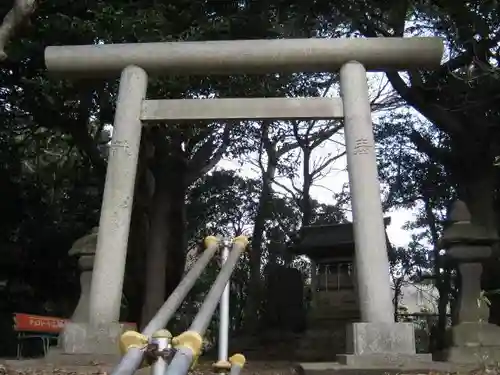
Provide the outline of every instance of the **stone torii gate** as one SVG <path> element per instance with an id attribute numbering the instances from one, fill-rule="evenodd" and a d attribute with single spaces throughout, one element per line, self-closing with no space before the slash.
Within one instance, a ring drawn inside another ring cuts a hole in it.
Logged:
<path id="1" fill-rule="evenodd" d="M 90 296 L 90 322 L 69 324 L 66 331 L 66 342 L 80 342 L 66 347 L 67 352 L 105 353 L 115 350 L 111 345 L 121 331 L 118 325 L 134 187 L 142 126 L 152 121 L 191 120 L 325 119 L 344 118 L 347 156 L 356 248 L 356 262 L 362 323 L 355 323 L 350 331 L 350 352 L 358 357 L 394 354 L 415 355 L 412 324 L 394 323 L 386 243 L 374 144 L 366 71 L 394 71 L 438 67 L 443 55 L 443 41 L 438 38 L 385 38 L 319 39 L 254 40 L 63 46 L 49 46 L 45 52 L 45 61 L 49 72 L 69 78 L 107 78 L 121 74 L 112 139 L 99 226 L 98 241 Z M 146 100 L 148 74 L 190 74 L 217 75 L 287 72 L 330 72 L 340 70 L 341 98 L 254 98 L 155 100 Z"/>

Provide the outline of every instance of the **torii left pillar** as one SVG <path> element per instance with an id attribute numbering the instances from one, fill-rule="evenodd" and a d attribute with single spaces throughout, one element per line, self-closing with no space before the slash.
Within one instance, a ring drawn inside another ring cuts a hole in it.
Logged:
<path id="1" fill-rule="evenodd" d="M 113 135 L 111 143 L 99 227 L 99 231 L 91 285 L 89 322 L 71 322 L 67 324 L 62 335 L 61 345 L 64 353 L 78 353 L 118 354 L 118 338 L 127 327 L 119 322 L 120 314 L 127 248 L 133 201 L 134 189 L 142 127 L 140 116 L 143 102 L 146 95 L 148 76 L 142 68 L 135 66 L 128 66 L 122 71 L 115 114 Z"/>

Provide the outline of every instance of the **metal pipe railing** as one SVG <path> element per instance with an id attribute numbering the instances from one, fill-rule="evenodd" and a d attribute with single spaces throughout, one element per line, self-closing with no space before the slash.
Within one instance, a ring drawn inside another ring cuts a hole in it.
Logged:
<path id="1" fill-rule="evenodd" d="M 145 349 L 149 343 L 149 339 L 155 332 L 164 328 L 192 288 L 199 277 L 215 254 L 219 247 L 219 241 L 216 237 L 210 236 L 204 240 L 206 249 L 196 262 L 184 277 L 177 287 L 171 294 L 157 313 L 141 333 L 130 331 L 124 333 L 121 338 L 120 343 L 122 352 L 126 353 L 120 362 L 113 371 L 111 375 L 131 375 L 140 367 L 144 360 Z"/>
<path id="2" fill-rule="evenodd" d="M 186 375 L 193 362 L 200 354 L 202 346 L 202 337 L 205 333 L 211 319 L 220 300 L 224 290 L 239 259 L 241 254 L 246 248 L 248 244 L 248 239 L 243 236 L 233 239 L 233 246 L 229 255 L 199 311 L 188 330 L 172 340 L 177 350 L 165 374 L 166 375 Z"/>
<path id="3" fill-rule="evenodd" d="M 230 281 L 228 281 L 223 291 L 220 302 L 219 311 L 219 327 L 218 350 L 218 361 L 212 365 L 216 373 L 223 374 L 229 372 L 231 364 L 228 360 L 229 321 L 230 317 L 229 311 L 230 301 Z M 225 263 L 229 255 L 230 251 L 229 249 L 230 243 L 229 241 L 223 241 L 223 246 L 221 256 L 221 268 Z"/>

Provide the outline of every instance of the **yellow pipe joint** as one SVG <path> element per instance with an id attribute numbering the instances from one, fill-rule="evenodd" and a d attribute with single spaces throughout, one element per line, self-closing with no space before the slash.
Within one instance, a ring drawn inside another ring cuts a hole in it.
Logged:
<path id="1" fill-rule="evenodd" d="M 120 336 L 119 341 L 119 349 L 122 356 L 123 356 L 132 348 L 136 348 L 141 350 L 148 346 L 149 341 L 148 337 L 138 332 L 134 331 L 126 331 Z M 150 365 L 145 359 L 140 366 L 141 368 L 146 367 Z"/>
<path id="2" fill-rule="evenodd" d="M 214 236 L 209 236 L 205 238 L 204 243 L 205 247 L 208 248 L 212 245 L 214 245 L 218 243 L 220 241 Z"/>
<path id="3" fill-rule="evenodd" d="M 247 248 L 249 243 L 248 237 L 244 236 L 238 236 L 233 239 L 233 243 L 235 243 L 239 244 L 245 248 Z"/>
<path id="4" fill-rule="evenodd" d="M 133 348 L 144 349 L 148 344 L 148 337 L 138 332 L 134 331 L 125 331 L 120 337 L 119 342 L 119 346 L 121 354 L 124 355 L 128 352 L 129 349 Z"/>
<path id="5" fill-rule="evenodd" d="M 172 344 L 176 349 L 183 348 L 187 348 L 191 350 L 195 359 L 200 355 L 203 343 L 203 339 L 199 333 L 194 331 L 186 331 L 172 339 Z"/>
<path id="6" fill-rule="evenodd" d="M 151 337 L 154 338 L 161 338 L 172 339 L 173 336 L 172 335 L 169 330 L 163 329 L 161 329 L 153 333 Z"/>
<path id="7" fill-rule="evenodd" d="M 246 361 L 245 355 L 238 353 L 236 354 L 235 354 L 229 358 L 229 363 L 230 361 L 231 365 L 236 365 L 240 367 L 242 367 L 245 365 Z"/>

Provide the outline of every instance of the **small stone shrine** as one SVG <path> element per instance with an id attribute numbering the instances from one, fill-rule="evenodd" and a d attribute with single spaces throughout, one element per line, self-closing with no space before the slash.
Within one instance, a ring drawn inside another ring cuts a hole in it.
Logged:
<path id="1" fill-rule="evenodd" d="M 346 328 L 348 324 L 360 320 L 360 314 L 356 284 L 356 277 L 354 263 L 354 257 L 355 249 L 352 223 L 330 225 L 310 226 L 302 228 L 293 244 L 287 250 L 295 255 L 306 255 L 311 261 L 312 268 L 311 281 L 311 304 L 307 317 L 307 329 L 297 356 L 303 360 L 316 361 L 329 361 L 337 355 L 346 352 Z M 390 222 L 390 218 L 385 218 L 386 227 Z"/>
<path id="2" fill-rule="evenodd" d="M 471 222 L 471 216 L 467 207 L 463 201 L 457 201 L 453 205 L 449 215 L 450 224 L 444 231 L 440 243 L 441 248 L 446 249 L 446 259 L 457 267 L 460 277 L 460 282 L 458 308 L 458 323 L 451 328 L 452 343 L 446 354 L 449 361 L 457 363 L 482 363 L 487 362 L 496 363 L 500 362 L 500 326 L 488 323 L 489 313 L 489 307 L 485 301 L 481 301 L 481 279 L 483 268 L 483 264 L 493 257 L 493 245 L 499 240 L 497 236 L 493 235 L 486 229 Z"/>

